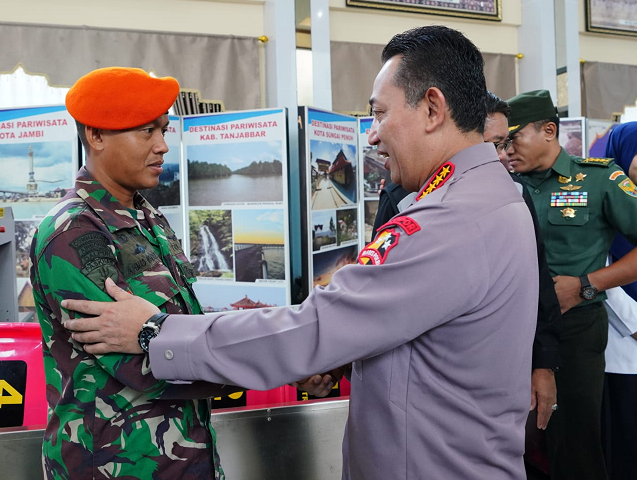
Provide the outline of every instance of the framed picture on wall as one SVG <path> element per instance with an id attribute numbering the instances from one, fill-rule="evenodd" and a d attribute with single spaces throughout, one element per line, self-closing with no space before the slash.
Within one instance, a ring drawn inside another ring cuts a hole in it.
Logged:
<path id="1" fill-rule="evenodd" d="M 346 0 L 346 5 L 351 6 L 411 12 L 440 15 L 497 21 L 502 21 L 502 0 L 389 0 Z"/>
<path id="2" fill-rule="evenodd" d="M 587 31 L 600 33 L 637 36 L 637 2 L 633 1 L 611 0 L 586 0 L 586 23 Z"/>

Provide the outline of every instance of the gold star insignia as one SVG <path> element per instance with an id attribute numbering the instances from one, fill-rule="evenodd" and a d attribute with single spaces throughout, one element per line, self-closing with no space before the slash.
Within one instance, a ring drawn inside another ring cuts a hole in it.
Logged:
<path id="1" fill-rule="evenodd" d="M 576 182 L 579 181 L 583 181 L 583 180 L 587 175 L 580 172 L 576 174 Z"/>

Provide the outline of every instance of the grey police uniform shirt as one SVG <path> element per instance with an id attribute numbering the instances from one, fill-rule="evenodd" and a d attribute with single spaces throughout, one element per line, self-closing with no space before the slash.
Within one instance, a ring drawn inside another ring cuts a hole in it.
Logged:
<path id="1" fill-rule="evenodd" d="M 456 169 L 444 185 L 404 210 L 399 217 L 409 229 L 388 225 L 393 244 L 386 244 L 384 262 L 373 265 L 348 265 L 336 272 L 327 288 L 316 287 L 299 308 L 266 309 L 202 316 L 170 316 L 150 346 L 151 366 L 155 377 L 171 380 L 200 380 L 266 390 L 352 362 L 349 417 L 343 445 L 343 478 L 362 480 L 385 479 L 526 479 L 523 465 L 524 431 L 530 400 L 531 355 L 538 299 L 538 278 L 535 240 L 531 216 L 516 187 L 498 161 L 492 144 L 481 143 L 461 151 L 450 160 Z"/>

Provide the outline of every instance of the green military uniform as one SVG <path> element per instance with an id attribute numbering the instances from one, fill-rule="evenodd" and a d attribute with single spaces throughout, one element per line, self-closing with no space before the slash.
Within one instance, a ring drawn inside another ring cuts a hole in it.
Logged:
<path id="1" fill-rule="evenodd" d="M 220 386 L 204 382 L 176 385 L 154 379 L 147 355 L 92 355 L 85 352 L 63 326 L 69 314 L 59 306 L 64 298 L 113 301 L 104 290 L 104 282 L 109 276 L 122 288 L 151 302 L 165 312 L 196 314 L 203 313 L 190 284 L 195 281 L 194 270 L 182 251 L 180 244 L 165 218 L 138 194 L 134 197 L 135 209 L 125 208 L 85 170 L 81 168 L 74 188 L 58 203 L 41 223 L 33 241 L 31 255 L 33 266 L 31 274 L 37 313 L 42 329 L 47 398 L 49 405 L 49 417 L 43 441 L 44 471 L 46 479 L 93 479 L 132 478 L 146 480 L 207 480 L 224 478 L 216 448 L 215 433 L 210 423 L 210 405 L 207 397 L 220 394 Z"/>
<path id="2" fill-rule="evenodd" d="M 610 159 L 590 158 L 584 159 L 569 155 L 562 148 L 552 167 L 544 171 L 534 171 L 521 174 L 532 197 L 545 243 L 547 262 L 552 275 L 580 277 L 605 267 L 605 263 L 611 243 L 618 231 L 633 243 L 637 243 L 637 188 L 618 166 Z M 547 429 L 547 441 L 552 480 L 602 480 L 607 478 L 601 446 L 600 418 L 605 364 L 604 354 L 608 331 L 608 318 L 602 302 L 607 296 L 601 291 L 597 298 L 585 301 L 563 314 L 563 327 L 559 347 L 563 365 L 555 375 L 559 409 L 553 413 Z M 514 111 L 509 118 L 509 130 L 513 134 L 532 122 L 555 118 L 555 109 L 547 91 L 541 90 L 519 95 L 508 101 Z"/>

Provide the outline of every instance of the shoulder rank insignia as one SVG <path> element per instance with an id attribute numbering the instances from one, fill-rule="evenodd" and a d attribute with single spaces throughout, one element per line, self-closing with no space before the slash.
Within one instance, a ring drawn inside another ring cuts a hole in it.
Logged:
<path id="1" fill-rule="evenodd" d="M 611 162 L 612 162 L 612 158 L 604 158 L 588 157 L 588 158 L 580 160 L 580 161 L 576 163 L 579 163 L 602 166 L 608 167 Z"/>
<path id="2" fill-rule="evenodd" d="M 566 184 L 570 182 L 572 178 L 570 177 L 572 176 L 567 177 L 560 175 L 559 174 L 558 181 L 559 183 Z"/>
<path id="3" fill-rule="evenodd" d="M 618 186 L 628 195 L 633 197 L 637 197 L 637 188 L 634 183 L 629 179 L 631 178 L 626 178 L 626 179 L 619 183 Z"/>
<path id="4" fill-rule="evenodd" d="M 386 261 L 389 251 L 397 245 L 400 235 L 400 233 L 396 231 L 393 229 L 387 229 L 378 234 L 375 240 L 364 248 L 360 253 L 358 257 L 358 263 L 362 265 L 381 265 Z"/>
<path id="5" fill-rule="evenodd" d="M 420 230 L 421 228 L 417 222 L 410 217 L 406 216 L 400 216 L 391 220 L 380 227 L 379 226 L 379 231 L 387 227 L 394 225 L 399 227 L 403 229 L 408 236 Z"/>
<path id="6" fill-rule="evenodd" d="M 626 174 L 621 170 L 617 170 L 610 174 L 609 179 L 612 181 L 616 179 L 620 176 Z"/>
<path id="7" fill-rule="evenodd" d="M 571 184 L 567 185 L 559 188 L 563 190 L 570 191 L 578 190 L 582 187 L 580 186 L 575 186 Z"/>
<path id="8" fill-rule="evenodd" d="M 442 186 L 451 177 L 453 173 L 455 168 L 454 164 L 450 162 L 444 163 L 432 177 L 430 181 L 426 184 L 416 197 L 416 201 L 420 200 L 425 196 L 431 193 Z"/>

